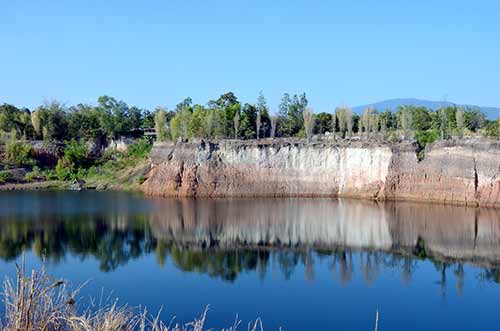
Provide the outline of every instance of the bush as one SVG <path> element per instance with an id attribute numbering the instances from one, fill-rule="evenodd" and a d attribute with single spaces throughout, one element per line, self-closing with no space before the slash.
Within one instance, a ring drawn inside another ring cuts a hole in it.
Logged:
<path id="1" fill-rule="evenodd" d="M 11 174 L 7 172 L 3 171 L 1 171 L 0 174 L 0 184 L 4 184 L 5 183 L 11 178 Z"/>
<path id="2" fill-rule="evenodd" d="M 55 174 L 57 178 L 58 179 L 62 181 L 69 180 L 70 180 L 72 176 L 72 172 L 71 169 L 64 164 L 63 160 L 59 159 L 55 169 Z"/>
<path id="3" fill-rule="evenodd" d="M 438 139 L 439 139 L 440 135 L 439 131 L 437 130 L 428 130 L 426 131 L 417 131 L 415 135 L 418 144 L 421 149 L 424 149 L 426 145 L 432 143 Z"/>
<path id="4" fill-rule="evenodd" d="M 134 143 L 129 146 L 128 149 L 128 156 L 133 157 L 142 158 L 146 157 L 149 153 L 152 147 L 152 146 L 151 142 L 147 139 L 143 138 L 138 140 Z"/>
<path id="5" fill-rule="evenodd" d="M 82 141 L 77 141 L 73 139 L 73 140 L 66 142 L 64 153 L 64 160 L 67 165 L 72 169 L 76 169 L 87 165 L 88 161 L 87 159 L 88 155 L 88 149 L 86 144 Z"/>
<path id="6" fill-rule="evenodd" d="M 33 165 L 35 162 L 32 156 L 32 146 L 24 141 L 18 141 L 13 139 L 6 143 L 5 150 L 5 157 L 6 161 L 14 164 L 18 166 L 22 166 Z"/>
<path id="7" fill-rule="evenodd" d="M 435 142 L 440 136 L 440 134 L 438 130 L 429 130 L 425 131 L 417 131 L 415 135 L 415 137 L 419 146 L 419 150 L 418 157 L 419 160 L 423 160 L 424 156 L 425 150 L 426 145 Z"/>
<path id="8" fill-rule="evenodd" d="M 488 122 L 484 128 L 483 133 L 485 136 L 494 139 L 499 139 L 499 125 L 498 121 L 488 121 Z"/>
<path id="9" fill-rule="evenodd" d="M 44 177 L 39 167 L 35 166 L 34 166 L 31 172 L 27 173 L 25 176 L 25 180 L 29 182 L 38 179 L 43 179 Z"/>

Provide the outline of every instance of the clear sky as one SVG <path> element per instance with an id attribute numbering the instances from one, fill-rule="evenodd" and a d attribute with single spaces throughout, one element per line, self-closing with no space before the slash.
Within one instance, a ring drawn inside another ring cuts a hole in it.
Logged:
<path id="1" fill-rule="evenodd" d="M 326 1 L 263 0 L 249 1 L 189 1 L 127 1 L 123 0 L 67 1 L 3 0 L 0 5 L 0 101 L 31 107 L 37 106 L 45 99 L 55 98 L 68 104 L 83 102 L 94 103 L 99 95 L 108 94 L 133 105 L 151 108 L 161 104 L 170 108 L 187 96 L 197 103 L 204 103 L 227 91 L 232 91 L 244 102 L 254 102 L 262 89 L 272 109 L 276 109 L 283 92 L 297 93 L 305 91 L 315 111 L 330 111 L 340 103 L 353 106 L 398 97 L 414 97 L 438 100 L 446 96 L 449 101 L 487 106 L 500 106 L 500 1 L 425 0 L 415 1 Z"/>

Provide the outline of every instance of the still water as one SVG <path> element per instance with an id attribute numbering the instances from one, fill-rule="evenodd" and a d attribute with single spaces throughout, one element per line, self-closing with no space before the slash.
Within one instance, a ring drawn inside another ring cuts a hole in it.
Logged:
<path id="1" fill-rule="evenodd" d="M 163 307 L 162 314 L 166 320 L 188 321 L 202 312 L 209 305 L 208 327 L 218 328 L 231 325 L 236 315 L 245 322 L 261 317 L 266 330 L 334 330 L 373 330 L 376 309 L 380 311 L 380 330 L 476 329 L 492 329 L 500 325 L 500 210 L 407 203 L 380 203 L 351 200 L 316 199 L 245 199 L 195 200 L 153 199 L 125 193 L 73 192 L 0 192 L 0 278 L 14 276 L 15 262 L 25 256 L 27 267 L 39 267 L 43 262 L 51 275 L 67 279 L 76 286 L 90 280 L 80 296 L 98 295 L 103 291 L 132 306 L 142 305 L 154 312 Z"/>

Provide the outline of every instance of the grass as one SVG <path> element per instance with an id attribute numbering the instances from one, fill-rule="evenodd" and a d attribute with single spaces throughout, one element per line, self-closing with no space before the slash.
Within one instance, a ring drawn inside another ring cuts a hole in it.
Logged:
<path id="1" fill-rule="evenodd" d="M 107 304 L 100 304 L 96 307 L 92 304 L 81 306 L 77 298 L 80 288 L 71 291 L 64 280 L 52 280 L 43 269 L 39 271 L 33 270 L 27 276 L 23 261 L 21 268 L 17 266 L 17 277 L 15 281 L 6 280 L 4 284 L 4 297 L 5 309 L 0 326 L 0 331 L 201 331 L 206 330 L 205 325 L 208 309 L 205 309 L 201 316 L 188 323 L 180 324 L 171 322 L 165 323 L 159 319 L 159 314 L 155 316 L 150 315 L 146 310 L 135 309 L 125 305 L 118 305 L 117 301 Z M 259 319 L 248 325 L 248 331 L 264 330 Z M 242 322 L 236 319 L 233 325 L 222 331 L 236 331 Z"/>

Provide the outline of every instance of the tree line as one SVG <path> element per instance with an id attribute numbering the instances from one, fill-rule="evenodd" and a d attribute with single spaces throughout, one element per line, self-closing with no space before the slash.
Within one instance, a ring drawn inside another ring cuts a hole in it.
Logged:
<path id="1" fill-rule="evenodd" d="M 311 139 L 315 135 L 330 135 L 340 139 L 356 136 L 386 139 L 414 138 L 423 143 L 437 139 L 443 139 L 471 134 L 480 134 L 491 137 L 500 138 L 498 121 L 489 121 L 478 108 L 444 107 L 435 111 L 424 107 L 406 106 L 399 107 L 396 111 L 368 108 L 361 114 L 357 114 L 347 107 L 339 107 L 332 111 L 315 113 L 308 106 L 309 102 L 305 94 L 284 94 L 276 112 L 271 111 L 263 94 L 260 93 L 255 103 L 241 103 L 233 92 L 228 92 L 213 100 L 208 101 L 205 105 L 193 104 L 192 99 L 186 98 L 171 111 L 159 106 L 153 111 L 133 106 L 109 96 L 99 96 L 96 105 L 80 104 L 69 107 L 57 101 L 46 102 L 33 110 L 6 104 L 0 105 L 0 133 L 12 135 L 30 140 L 62 141 L 77 140 L 114 139 L 124 136 L 141 136 L 144 128 L 155 128 L 158 140 L 175 140 L 179 138 L 236 139 L 254 139 L 284 137 L 298 137 Z"/>

